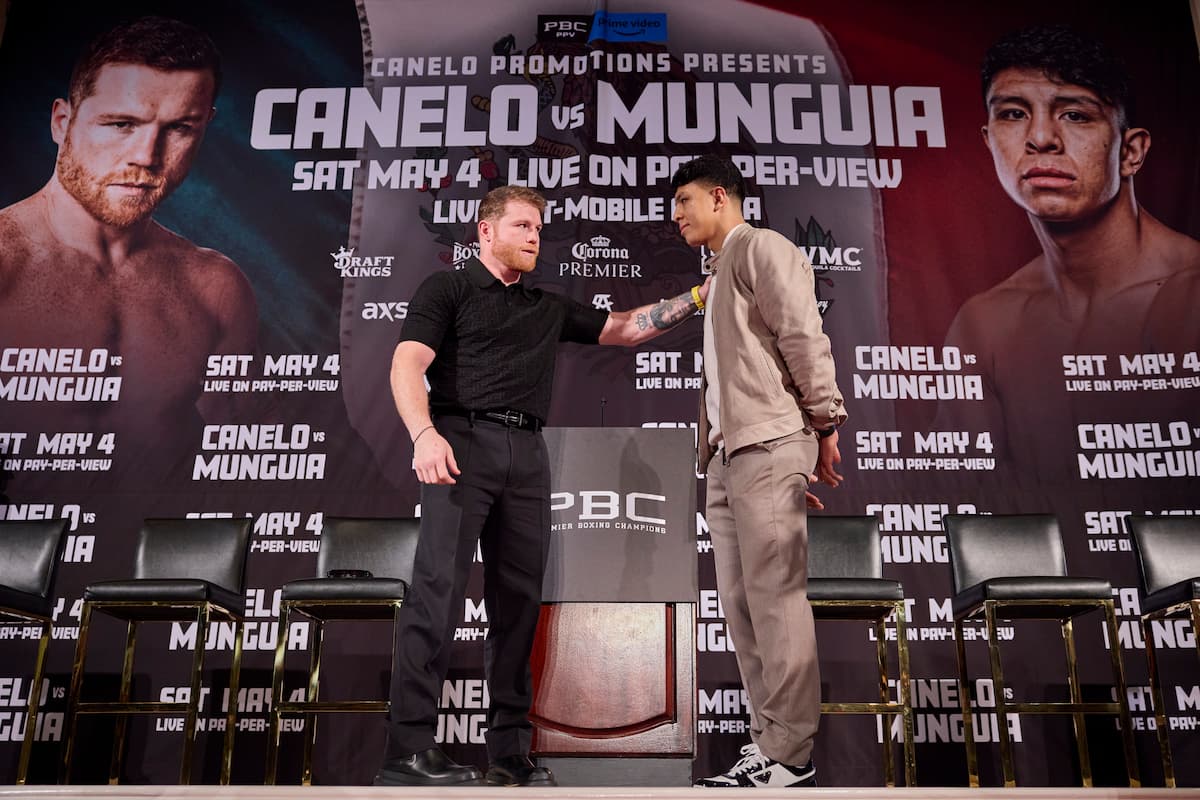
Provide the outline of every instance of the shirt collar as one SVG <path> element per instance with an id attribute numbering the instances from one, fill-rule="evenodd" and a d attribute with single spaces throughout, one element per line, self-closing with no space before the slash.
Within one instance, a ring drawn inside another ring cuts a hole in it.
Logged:
<path id="1" fill-rule="evenodd" d="M 463 268 L 468 277 L 474 285 L 481 289 L 490 287 L 493 283 L 502 284 L 487 268 L 477 257 L 471 257 Z"/>
<path id="2" fill-rule="evenodd" d="M 487 269 L 477 257 L 472 257 L 463 268 L 472 284 L 481 289 L 486 289 L 493 286 L 498 286 L 502 288 L 520 292 L 525 297 L 535 299 L 539 296 L 540 290 L 529 286 L 526 281 L 519 279 L 512 284 L 505 284 Z"/>

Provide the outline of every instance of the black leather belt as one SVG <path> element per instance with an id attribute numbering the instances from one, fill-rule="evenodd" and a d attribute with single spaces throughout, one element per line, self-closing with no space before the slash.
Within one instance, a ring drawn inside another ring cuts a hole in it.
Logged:
<path id="1" fill-rule="evenodd" d="M 523 412 L 507 409 L 499 409 L 479 411 L 473 411 L 462 409 L 436 409 L 434 413 L 438 415 L 446 415 L 463 417 L 472 422 L 479 421 L 488 422 L 514 428 L 536 432 L 541 430 L 543 423 L 539 418 Z"/>

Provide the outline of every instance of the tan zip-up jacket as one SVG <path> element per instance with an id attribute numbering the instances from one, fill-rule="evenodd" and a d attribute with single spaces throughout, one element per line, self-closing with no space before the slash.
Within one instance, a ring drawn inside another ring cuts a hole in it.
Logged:
<path id="1" fill-rule="evenodd" d="M 711 264 L 720 274 L 708 303 L 717 354 L 720 396 L 720 425 L 727 454 L 746 446 L 774 439 L 802 429 L 812 433 L 843 423 L 847 416 L 837 383 L 829 338 L 824 334 L 814 292 L 814 276 L 811 264 L 794 244 L 773 230 L 742 225 L 733 231 Z M 700 472 L 704 472 L 714 453 L 708 439 L 710 425 L 704 398 L 707 387 L 707 374 L 701 386 L 698 438 Z"/>

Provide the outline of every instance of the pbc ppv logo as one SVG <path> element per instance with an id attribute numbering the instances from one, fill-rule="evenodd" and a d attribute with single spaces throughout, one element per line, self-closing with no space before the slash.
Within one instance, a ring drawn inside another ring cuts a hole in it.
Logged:
<path id="1" fill-rule="evenodd" d="M 406 318 L 409 303 L 405 301 L 391 302 L 368 302 L 363 303 L 361 315 L 364 320 L 380 321 L 401 321 Z"/>
<path id="2" fill-rule="evenodd" d="M 480 246 L 478 242 L 467 244 L 461 244 L 457 242 L 453 244 L 452 263 L 456 270 L 460 270 L 464 268 L 466 264 L 470 259 L 478 257 L 480 250 Z"/>
<path id="3" fill-rule="evenodd" d="M 560 262 L 560 276 L 568 276 L 594 278 L 642 278 L 641 264 L 631 263 L 629 249 L 613 246 L 609 237 L 598 235 L 585 242 L 578 242 L 573 245 L 570 252 L 573 260 Z"/>
<path id="4" fill-rule="evenodd" d="M 338 252 L 329 254 L 333 259 L 335 267 L 343 278 L 389 277 L 392 273 L 393 256 L 354 256 L 355 248 L 350 249 L 340 246 Z"/>
<path id="5" fill-rule="evenodd" d="M 588 15 L 539 15 L 537 22 L 537 41 L 542 42 L 573 42 L 586 43 L 589 39 L 593 17 Z"/>

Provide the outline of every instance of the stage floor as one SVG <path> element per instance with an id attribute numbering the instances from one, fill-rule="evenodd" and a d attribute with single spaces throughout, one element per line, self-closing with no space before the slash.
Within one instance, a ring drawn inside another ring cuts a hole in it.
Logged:
<path id="1" fill-rule="evenodd" d="M 1096 788 L 1090 789 L 1055 787 L 1006 789 L 995 787 L 976 789 L 935 787 L 925 788 L 823 788 L 806 790 L 786 789 L 757 789 L 752 792 L 734 789 L 604 787 L 562 787 L 530 789 L 487 787 L 465 787 L 391 788 L 356 786 L 332 787 L 262 786 L 24 786 L 0 787 L 0 800 L 73 800 L 91 798 L 98 800 L 144 800 L 148 798 L 191 800 L 266 800 L 303 797 L 307 800 L 339 800 L 395 798 L 399 800 L 466 800 L 473 798 L 516 800 L 527 797 L 543 800 L 694 800 L 751 796 L 768 800 L 807 796 L 848 800 L 1055 800 L 1176 800 L 1182 798 L 1200 798 L 1200 789 L 1126 788 Z"/>

